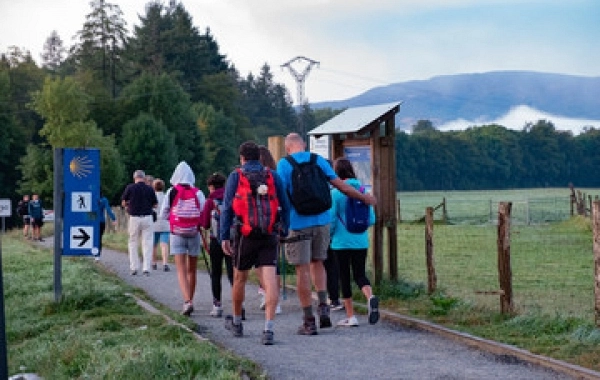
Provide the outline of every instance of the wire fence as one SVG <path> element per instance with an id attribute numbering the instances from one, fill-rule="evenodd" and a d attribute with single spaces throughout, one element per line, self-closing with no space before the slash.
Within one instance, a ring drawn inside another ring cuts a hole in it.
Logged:
<path id="1" fill-rule="evenodd" d="M 399 200 L 398 217 L 402 222 L 423 222 L 426 207 L 438 207 L 433 217 L 438 221 L 443 221 L 450 224 L 468 224 L 475 225 L 496 224 L 498 205 L 500 201 L 493 199 L 439 199 L 437 204 L 427 204 L 422 200 L 411 198 L 404 200 Z M 520 199 L 511 200 L 512 210 L 511 223 L 518 225 L 540 224 L 568 220 L 571 216 L 571 202 L 569 197 L 546 197 L 542 198 Z"/>
<path id="2" fill-rule="evenodd" d="M 434 207 L 433 249 L 438 288 L 447 294 L 471 305 L 496 311 L 500 310 L 498 258 L 498 206 L 501 201 L 508 201 L 512 203 L 510 226 L 510 254 L 514 305 L 517 313 L 541 313 L 553 316 L 558 315 L 577 316 L 593 322 L 595 317 L 593 235 L 590 216 L 572 216 L 571 201 L 568 192 L 563 190 L 564 194 L 534 197 L 523 194 L 506 194 L 489 192 L 435 193 L 421 193 L 399 194 L 397 259 L 399 277 L 412 282 L 427 284 L 426 249 L 424 216 L 427 207 Z"/>

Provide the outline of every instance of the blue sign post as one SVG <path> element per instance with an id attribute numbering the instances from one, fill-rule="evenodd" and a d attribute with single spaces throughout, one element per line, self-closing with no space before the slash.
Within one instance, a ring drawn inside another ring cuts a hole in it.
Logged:
<path id="1" fill-rule="evenodd" d="M 63 207 L 64 220 L 63 227 L 63 255 L 72 256 L 95 256 L 99 254 L 99 222 L 98 215 L 100 192 L 100 153 L 98 149 L 73 149 L 65 148 L 63 155 L 64 200 Z"/>

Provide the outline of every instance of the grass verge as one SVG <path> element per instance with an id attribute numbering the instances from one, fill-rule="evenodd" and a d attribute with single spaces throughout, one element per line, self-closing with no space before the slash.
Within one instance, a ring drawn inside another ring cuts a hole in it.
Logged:
<path id="1" fill-rule="evenodd" d="M 54 302 L 53 279 L 53 256 L 22 240 L 19 231 L 2 236 L 2 251 L 9 374 L 28 372 L 35 373 L 47 379 L 101 378 L 110 379 L 124 378 L 131 379 L 170 378 L 203 379 L 238 379 L 244 376 L 255 379 L 262 377 L 260 368 L 252 362 L 235 356 L 206 341 L 199 341 L 193 334 L 167 322 L 162 316 L 149 313 L 136 304 L 135 300 L 125 293 L 134 293 L 143 299 L 145 296 L 86 259 L 63 258 L 62 269 L 63 296 L 60 302 Z M 190 321 L 168 310 L 162 310 L 172 318 L 190 325 Z"/>

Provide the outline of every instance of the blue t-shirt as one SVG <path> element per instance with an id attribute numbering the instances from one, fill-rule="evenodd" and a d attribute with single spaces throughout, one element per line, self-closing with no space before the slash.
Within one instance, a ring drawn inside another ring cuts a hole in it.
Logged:
<path id="1" fill-rule="evenodd" d="M 310 227 L 328 225 L 330 222 L 330 213 L 328 209 L 322 213 L 315 215 L 299 215 L 293 206 L 291 204 L 290 221 L 290 230 L 298 230 Z M 292 190 L 291 176 L 293 168 L 289 162 L 284 158 L 279 161 L 277 167 L 277 171 L 282 181 L 286 194 L 291 194 Z M 317 163 L 330 181 L 339 178 L 329 163 L 321 156 L 317 154 Z M 299 163 L 308 162 L 310 159 L 310 152 L 305 151 L 293 153 L 291 156 Z"/>

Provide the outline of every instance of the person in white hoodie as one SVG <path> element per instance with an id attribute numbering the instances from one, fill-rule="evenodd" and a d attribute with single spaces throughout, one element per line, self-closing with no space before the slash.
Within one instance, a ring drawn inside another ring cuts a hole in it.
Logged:
<path id="1" fill-rule="evenodd" d="M 200 224 L 200 214 L 205 202 L 205 197 L 202 191 L 194 187 L 195 177 L 190 166 L 182 160 L 177 166 L 170 180 L 173 186 L 167 191 L 159 213 L 158 219 L 169 219 L 171 228 L 170 241 L 170 252 L 175 258 L 179 286 L 184 300 L 182 315 L 190 316 L 194 310 L 193 301 L 196 285 L 197 261 L 201 247 L 201 239 L 199 234 Z M 197 206 L 198 210 L 187 209 L 188 216 L 197 211 L 197 224 L 192 227 L 193 233 L 182 234 L 181 226 L 176 224 L 175 210 L 178 206 L 178 202 Z M 191 191 L 196 198 L 198 202 L 185 202 L 186 198 L 178 198 Z"/>
<path id="2" fill-rule="evenodd" d="M 352 277 L 368 301 L 368 320 L 369 324 L 376 324 L 379 318 L 378 298 L 373 295 L 372 288 L 365 272 L 366 261 L 369 244 L 368 231 L 355 233 L 348 231 L 346 216 L 347 196 L 337 189 L 332 189 L 331 223 L 330 227 L 331 241 L 331 249 L 338 258 L 342 295 L 346 317 L 337 323 L 338 326 L 355 327 L 359 325 L 358 320 L 354 314 L 350 274 L 352 271 Z M 355 189 L 363 192 L 360 181 L 356 177 L 351 162 L 345 158 L 339 158 L 334 163 L 334 170 L 338 177 Z M 368 226 L 375 224 L 375 214 L 373 208 L 369 206 Z"/>

